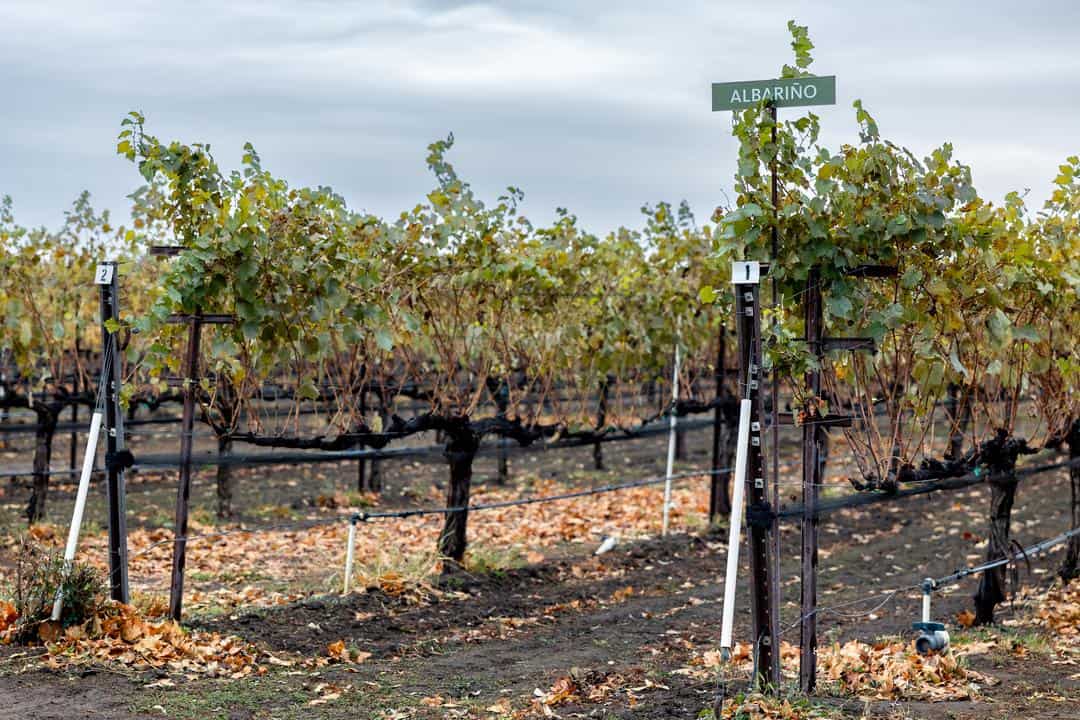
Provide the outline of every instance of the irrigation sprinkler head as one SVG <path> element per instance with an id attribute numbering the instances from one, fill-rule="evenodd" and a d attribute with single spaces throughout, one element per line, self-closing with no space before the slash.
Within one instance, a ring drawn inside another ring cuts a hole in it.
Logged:
<path id="1" fill-rule="evenodd" d="M 915 642 L 916 651 L 921 655 L 928 655 L 934 652 L 939 652 L 947 648 L 949 644 L 949 635 L 943 623 L 925 622 L 913 623 L 913 628 L 921 631 Z"/>

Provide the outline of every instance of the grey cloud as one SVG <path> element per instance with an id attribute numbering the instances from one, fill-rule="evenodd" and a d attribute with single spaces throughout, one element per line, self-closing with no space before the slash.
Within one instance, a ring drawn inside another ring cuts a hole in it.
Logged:
<path id="1" fill-rule="evenodd" d="M 139 176 L 112 152 L 119 121 L 128 109 L 143 109 L 154 135 L 211 143 L 224 166 L 237 161 L 243 141 L 253 141 L 268 168 L 297 184 L 331 184 L 356 207 L 391 216 L 417 202 L 431 185 L 423 164 L 425 144 L 454 130 L 459 142 L 451 158 L 480 191 L 493 196 L 510 183 L 526 190 L 526 211 L 540 222 L 550 218 L 555 206 L 567 206 L 595 231 L 636 222 L 643 202 L 687 198 L 702 219 L 730 192 L 735 150 L 727 115 L 709 113 L 709 81 L 771 77 L 790 56 L 785 22 L 792 17 L 809 26 L 817 47 L 814 71 L 839 76 L 840 105 L 822 110 L 825 143 L 833 146 L 856 137 L 851 101 L 862 96 L 886 135 L 922 154 L 949 140 L 990 198 L 1027 186 L 1039 203 L 1061 158 L 1078 150 L 1072 120 L 1080 103 L 1080 56 L 1073 47 L 1080 12 L 1072 2 L 1044 2 L 1020 11 L 1011 3 L 854 3 L 807 4 L 507 2 L 196 2 L 9 2 L 0 7 L 6 42 L 0 49 L 0 192 L 13 195 L 22 222 L 55 224 L 82 187 L 121 216 Z"/>

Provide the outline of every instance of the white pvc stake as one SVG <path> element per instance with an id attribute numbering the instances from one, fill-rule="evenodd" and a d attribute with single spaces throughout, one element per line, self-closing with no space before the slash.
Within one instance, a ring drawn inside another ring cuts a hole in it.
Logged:
<path id="1" fill-rule="evenodd" d="M 354 551 L 357 522 L 354 520 L 350 522 L 347 544 L 343 594 L 348 594 L 350 589 L 350 584 L 353 571 L 354 559 Z"/>
<path id="2" fill-rule="evenodd" d="M 730 516 L 730 524 L 722 616 L 721 651 L 724 658 L 729 657 L 732 644 L 732 634 L 735 604 L 736 578 L 739 559 L 739 550 L 749 449 L 750 420 L 752 404 L 750 399 L 742 399 L 740 405 L 740 416 L 738 429 L 732 505 Z"/>
<path id="3" fill-rule="evenodd" d="M 675 457 L 677 420 L 675 408 L 678 398 L 678 393 L 680 362 L 680 352 L 677 342 L 675 347 L 672 389 L 672 407 L 669 426 L 669 440 L 668 445 L 663 507 L 662 535 L 667 535 L 669 527 L 669 517 L 671 505 L 671 497 L 673 470 Z"/>
<path id="4" fill-rule="evenodd" d="M 65 551 L 63 573 L 65 577 L 70 570 L 75 557 L 92 472 L 97 452 L 97 445 L 103 417 L 101 411 L 95 411 L 92 417 L 73 514 Z M 58 622 L 62 613 L 62 584 L 57 590 L 52 611 L 51 619 Z"/>
<path id="5" fill-rule="evenodd" d="M 931 593 L 927 590 L 924 589 L 922 600 L 922 623 L 928 623 L 932 621 L 930 619 L 931 615 Z"/>

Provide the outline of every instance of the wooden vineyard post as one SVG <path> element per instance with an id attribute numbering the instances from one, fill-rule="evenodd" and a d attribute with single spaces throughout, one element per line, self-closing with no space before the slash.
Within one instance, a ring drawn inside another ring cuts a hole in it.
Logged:
<path id="1" fill-rule="evenodd" d="M 100 289 L 100 310 L 102 345 L 102 370 L 101 381 L 104 385 L 108 518 L 108 533 L 109 581 L 111 598 L 123 603 L 130 602 L 127 560 L 126 493 L 123 457 L 127 456 L 123 423 L 124 417 L 120 405 L 120 393 L 122 378 L 122 360 L 116 334 L 110 331 L 108 325 L 119 321 L 119 286 L 116 262 L 107 262 L 99 265 L 94 278 Z"/>
<path id="2" fill-rule="evenodd" d="M 183 376 L 177 380 L 182 387 L 183 405 L 181 428 L 178 487 L 175 514 L 173 555 L 170 588 L 170 617 L 178 623 L 181 619 L 189 508 L 196 394 L 199 385 L 198 364 L 203 324 L 228 324 L 234 322 L 231 315 L 207 315 L 198 310 L 192 315 L 173 315 L 168 318 L 170 323 L 185 323 L 190 325 L 182 369 Z"/>
<path id="3" fill-rule="evenodd" d="M 751 588 L 752 628 L 756 660 L 753 685 L 774 690 L 780 686 L 780 667 L 778 635 L 779 599 L 774 592 L 774 564 L 770 562 L 769 532 L 777 529 L 776 518 L 768 499 L 765 480 L 765 465 L 762 451 L 763 423 L 763 408 L 761 388 L 762 373 L 760 325 L 761 320 L 758 275 L 759 263 L 734 263 L 734 271 L 739 361 L 739 396 L 751 399 L 750 442 L 747 467 L 747 505 L 746 509 Z M 745 271 L 745 265 L 754 265 L 753 271 Z M 742 508 L 733 508 L 732 512 L 742 512 Z"/>
<path id="4" fill-rule="evenodd" d="M 780 506 L 779 415 L 780 377 L 774 371 L 769 377 L 770 395 L 769 417 L 771 466 L 773 487 L 773 505 L 778 510 Z M 770 257 L 775 259 L 780 257 L 779 239 L 779 186 L 777 160 L 775 156 L 770 164 L 771 184 L 770 194 L 773 211 L 770 232 Z M 781 536 L 777 525 L 773 531 L 773 550 L 776 561 L 772 591 L 778 599 L 780 595 L 780 577 L 782 570 Z M 770 307 L 772 311 L 770 322 L 776 324 L 779 301 L 778 282 L 774 274 L 770 279 L 771 300 Z M 774 102 L 769 105 L 770 118 L 772 122 L 771 141 L 776 147 L 778 116 L 776 104 Z"/>
<path id="5" fill-rule="evenodd" d="M 177 622 L 181 621 L 183 598 L 184 570 L 185 565 L 190 493 L 191 463 L 198 365 L 199 349 L 201 341 L 202 318 L 200 312 L 185 319 L 190 324 L 182 369 L 183 395 L 183 407 L 181 425 L 180 462 L 178 488 L 175 512 L 175 529 L 170 588 L 170 617 Z"/>
<path id="6" fill-rule="evenodd" d="M 802 458 L 802 481 L 803 513 L 801 535 L 800 665 L 800 688 L 805 693 L 812 693 L 816 685 L 817 643 L 817 620 L 816 616 L 818 547 L 818 520 L 817 510 L 818 490 L 821 483 L 819 458 L 821 449 L 820 437 L 826 430 L 810 418 L 818 416 L 814 413 L 808 413 L 807 422 L 803 423 Z M 822 323 L 822 299 L 819 268 L 814 267 L 809 273 L 804 299 L 806 339 L 811 353 L 816 357 L 821 357 Z M 820 395 L 821 381 L 820 370 L 815 367 L 805 375 L 806 390 L 816 399 Z"/>
<path id="7" fill-rule="evenodd" d="M 184 574 L 187 540 L 196 393 L 199 384 L 198 365 L 202 328 L 206 324 L 230 324 L 234 322 L 233 315 L 203 314 L 201 308 L 191 315 L 170 315 L 167 322 L 178 324 L 188 324 L 189 331 L 182 368 L 182 378 L 170 378 L 172 384 L 182 387 L 183 405 L 181 428 L 178 488 L 175 513 L 173 553 L 170 586 L 169 615 L 174 621 L 180 622 L 182 614 Z M 150 255 L 162 257 L 174 257 L 185 250 L 183 246 L 154 246 L 150 248 Z"/>
<path id="8" fill-rule="evenodd" d="M 800 689 L 805 693 L 812 693 L 816 687 L 817 633 L 818 497 L 823 478 L 824 461 L 828 442 L 827 427 L 851 427 L 851 416 L 823 415 L 815 404 L 804 408 L 805 416 L 802 422 L 802 488 L 803 510 L 801 536 L 800 663 Z M 820 363 L 804 377 L 806 391 L 812 396 L 811 403 L 815 403 L 821 393 L 820 361 L 828 351 L 863 351 L 876 352 L 876 342 L 871 338 L 834 338 L 824 336 L 822 283 L 820 268 L 815 266 L 809 270 L 803 302 L 807 345 L 810 352 Z M 849 269 L 847 275 L 864 278 L 884 278 L 896 275 L 895 266 L 864 265 Z M 780 421 L 795 422 L 793 415 L 779 415 Z"/>

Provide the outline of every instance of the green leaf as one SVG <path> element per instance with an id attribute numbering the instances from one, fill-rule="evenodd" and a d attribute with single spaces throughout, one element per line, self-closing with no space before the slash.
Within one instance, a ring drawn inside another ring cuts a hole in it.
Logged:
<path id="1" fill-rule="evenodd" d="M 843 319 L 851 319 L 853 307 L 851 302 L 848 298 L 841 296 L 829 296 L 826 300 L 826 307 L 829 314 L 835 317 Z"/>
<path id="2" fill-rule="evenodd" d="M 393 336 L 389 331 L 383 328 L 376 329 L 375 336 L 376 344 L 382 351 L 389 352 L 393 347 Z"/>
<path id="3" fill-rule="evenodd" d="M 1007 315 L 999 308 L 995 308 L 987 320 L 987 325 L 992 341 L 998 345 L 1004 347 L 1010 345 L 1012 338 L 1011 323 Z"/>

